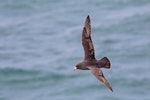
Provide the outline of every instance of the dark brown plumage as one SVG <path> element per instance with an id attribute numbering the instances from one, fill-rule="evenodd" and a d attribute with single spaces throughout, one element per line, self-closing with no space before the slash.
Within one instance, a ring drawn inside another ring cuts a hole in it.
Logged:
<path id="1" fill-rule="evenodd" d="M 105 78 L 101 69 L 99 68 L 105 68 L 109 69 L 111 65 L 109 59 L 106 57 L 105 57 L 100 60 L 96 60 L 94 52 L 94 48 L 91 37 L 91 31 L 90 18 L 91 17 L 87 16 L 83 30 L 82 35 L 82 43 L 84 50 L 84 60 L 78 64 L 74 67 L 74 70 L 78 69 L 85 70 L 91 70 L 94 76 L 99 80 L 112 91 L 113 91 L 112 87 L 111 86 L 107 80 Z"/>

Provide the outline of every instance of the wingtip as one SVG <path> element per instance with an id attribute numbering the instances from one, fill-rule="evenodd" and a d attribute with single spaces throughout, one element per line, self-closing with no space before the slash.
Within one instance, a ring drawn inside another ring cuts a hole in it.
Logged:
<path id="1" fill-rule="evenodd" d="M 113 89 L 110 84 L 108 85 L 104 84 L 111 90 L 109 91 L 113 92 Z"/>
<path id="2" fill-rule="evenodd" d="M 105 85 L 112 93 L 113 91 L 113 90 L 111 86 L 110 85 L 106 85 L 105 83 Z"/>
<path id="3" fill-rule="evenodd" d="M 110 86 L 109 90 L 110 89 L 112 93 L 113 91 L 113 90 Z"/>
<path id="4" fill-rule="evenodd" d="M 87 19 L 90 19 L 90 16 L 88 14 Z"/>

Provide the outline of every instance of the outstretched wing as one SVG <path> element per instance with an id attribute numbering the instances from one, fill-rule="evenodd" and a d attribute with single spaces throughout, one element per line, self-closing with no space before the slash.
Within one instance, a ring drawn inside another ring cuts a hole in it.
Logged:
<path id="1" fill-rule="evenodd" d="M 85 54 L 84 58 L 85 60 L 90 59 L 95 59 L 94 52 L 94 48 L 91 38 L 90 34 L 91 34 L 90 18 L 88 15 L 85 22 L 85 25 L 83 29 L 82 36 L 82 43 L 84 50 Z"/>
<path id="2" fill-rule="evenodd" d="M 107 87 L 113 92 L 113 90 L 111 86 L 107 80 L 105 78 L 103 74 L 102 70 L 99 69 L 101 68 L 90 67 L 89 69 L 91 70 L 94 76 L 98 79 Z"/>

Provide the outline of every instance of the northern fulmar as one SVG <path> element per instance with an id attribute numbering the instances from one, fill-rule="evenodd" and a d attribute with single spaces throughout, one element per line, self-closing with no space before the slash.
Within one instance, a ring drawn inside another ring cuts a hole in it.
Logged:
<path id="1" fill-rule="evenodd" d="M 74 68 L 74 70 L 78 69 L 83 70 L 91 70 L 91 71 L 95 77 L 99 80 L 107 87 L 113 92 L 113 90 L 111 86 L 107 80 L 105 78 L 101 69 L 99 68 L 105 68 L 109 69 L 111 65 L 111 64 L 108 58 L 107 57 L 101 58 L 103 59 L 98 60 L 95 58 L 94 49 L 94 48 L 91 38 L 91 30 L 90 19 L 89 14 L 86 19 L 82 34 L 82 43 L 84 50 L 84 60 L 76 65 Z"/>

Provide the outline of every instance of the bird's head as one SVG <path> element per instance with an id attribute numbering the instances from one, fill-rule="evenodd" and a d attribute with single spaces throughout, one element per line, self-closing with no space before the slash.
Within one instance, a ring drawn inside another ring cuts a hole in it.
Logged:
<path id="1" fill-rule="evenodd" d="M 80 69 L 80 65 L 78 64 L 74 66 L 74 71 L 78 69 Z"/>
<path id="2" fill-rule="evenodd" d="M 74 70 L 81 69 L 82 70 L 86 70 L 87 69 L 86 66 L 85 62 L 82 62 L 78 63 L 76 66 L 75 64 Z"/>

